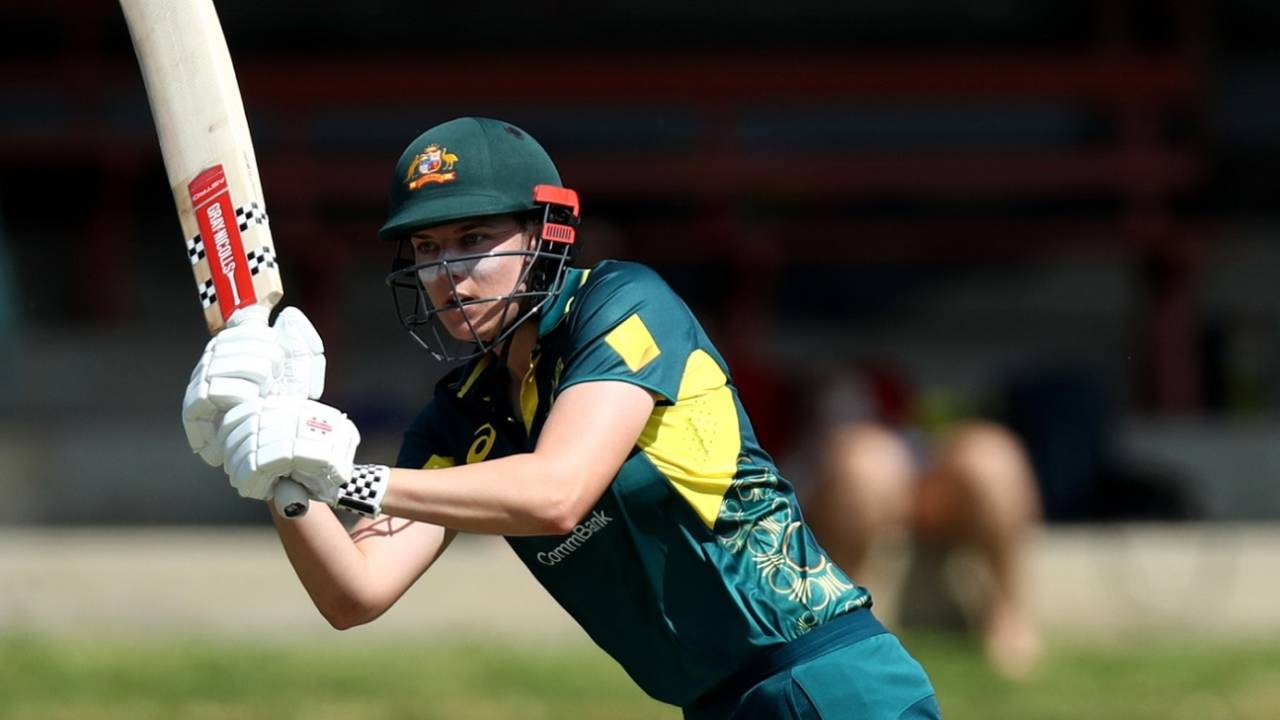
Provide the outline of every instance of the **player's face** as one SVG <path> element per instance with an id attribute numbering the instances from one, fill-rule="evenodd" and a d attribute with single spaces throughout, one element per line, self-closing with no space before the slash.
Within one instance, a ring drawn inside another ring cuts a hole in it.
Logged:
<path id="1" fill-rule="evenodd" d="M 411 236 L 415 263 L 439 262 L 440 264 L 419 270 L 419 278 L 433 306 L 443 310 L 438 316 L 448 333 L 459 340 L 473 340 L 472 328 L 480 340 L 490 340 L 519 312 L 518 303 L 507 303 L 503 298 L 516 291 L 527 257 L 519 255 L 503 255 L 499 253 L 528 250 L 529 241 L 525 226 L 511 215 L 467 219 L 417 232 Z M 497 299 L 483 302 L 470 302 L 489 298 Z"/>

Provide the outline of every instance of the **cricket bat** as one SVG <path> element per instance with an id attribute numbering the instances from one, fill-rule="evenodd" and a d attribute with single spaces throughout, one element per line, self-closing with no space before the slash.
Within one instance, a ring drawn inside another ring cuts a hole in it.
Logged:
<path id="1" fill-rule="evenodd" d="M 269 312 L 284 296 L 254 152 L 237 81 L 220 24 L 212 0 L 120 0 L 146 87 L 170 186 L 171 186 L 207 327 L 211 335 L 236 322 L 237 310 L 262 305 Z M 309 499 L 302 487 L 284 477 L 276 485 L 274 503 L 284 517 L 298 517 L 306 513 Z"/>

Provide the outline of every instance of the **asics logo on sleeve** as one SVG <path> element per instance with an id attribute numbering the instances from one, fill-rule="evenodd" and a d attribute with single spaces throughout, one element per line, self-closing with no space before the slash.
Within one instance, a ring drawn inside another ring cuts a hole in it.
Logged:
<path id="1" fill-rule="evenodd" d="M 565 560 L 596 533 L 604 529 L 613 519 L 601 511 L 597 510 L 585 521 L 574 528 L 567 539 L 555 548 L 550 551 L 539 552 L 536 557 L 539 563 L 548 566 L 553 566 Z"/>

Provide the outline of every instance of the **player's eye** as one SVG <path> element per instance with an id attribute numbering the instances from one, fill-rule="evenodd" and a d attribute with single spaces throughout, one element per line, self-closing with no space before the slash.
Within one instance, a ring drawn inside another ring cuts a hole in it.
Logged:
<path id="1" fill-rule="evenodd" d="M 484 243 L 489 238 L 481 233 L 470 233 L 461 237 L 461 246 L 465 248 L 474 248 Z"/>
<path id="2" fill-rule="evenodd" d="M 439 245 L 435 241 L 419 241 L 414 244 L 414 251 L 415 255 L 421 258 L 433 257 L 439 250 Z"/>

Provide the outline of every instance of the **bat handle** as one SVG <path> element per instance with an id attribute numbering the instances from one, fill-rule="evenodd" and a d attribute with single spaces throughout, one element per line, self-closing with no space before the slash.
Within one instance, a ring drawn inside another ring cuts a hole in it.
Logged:
<path id="1" fill-rule="evenodd" d="M 302 486 L 289 478 L 282 478 L 275 484 L 273 502 L 278 512 L 284 517 L 290 519 L 300 518 L 306 514 L 309 508 L 310 498 Z"/>

